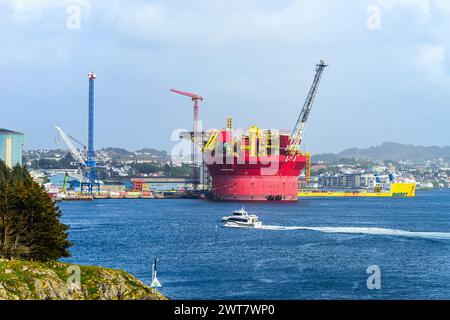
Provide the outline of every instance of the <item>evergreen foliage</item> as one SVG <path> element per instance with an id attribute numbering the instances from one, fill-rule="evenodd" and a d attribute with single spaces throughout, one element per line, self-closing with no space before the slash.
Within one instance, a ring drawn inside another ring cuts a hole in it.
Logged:
<path id="1" fill-rule="evenodd" d="M 68 241 L 67 226 L 60 222 L 61 212 L 48 196 L 44 188 L 34 181 L 26 168 L 18 165 L 11 170 L 0 160 L 0 257 L 43 261 L 56 259 L 69 256 L 68 248 L 72 244 Z"/>

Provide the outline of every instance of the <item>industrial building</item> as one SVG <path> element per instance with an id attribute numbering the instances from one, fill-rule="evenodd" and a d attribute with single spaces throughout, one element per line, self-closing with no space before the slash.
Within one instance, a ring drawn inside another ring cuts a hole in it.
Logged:
<path id="1" fill-rule="evenodd" d="M 58 173 L 49 177 L 48 176 L 48 181 L 51 185 L 55 187 L 62 188 L 64 187 L 71 190 L 80 191 L 81 189 L 81 182 L 83 178 L 81 175 L 74 174 Z"/>
<path id="2" fill-rule="evenodd" d="M 357 189 L 363 187 L 363 186 L 361 182 L 361 176 L 356 174 L 347 174 L 349 175 L 334 176 L 330 176 L 320 177 L 319 179 L 319 183 L 322 187 L 327 188 L 352 188 Z"/>
<path id="3" fill-rule="evenodd" d="M 324 188 L 339 189 L 365 189 L 373 187 L 375 182 L 376 178 L 373 174 L 344 174 L 346 175 L 326 176 L 319 177 L 319 185 Z"/>
<path id="4" fill-rule="evenodd" d="M 22 166 L 22 160 L 24 140 L 24 134 L 22 133 L 4 129 L 0 129 L 0 160 L 6 163 L 7 166 L 11 168 L 18 164 Z"/>
<path id="5" fill-rule="evenodd" d="M 100 185 L 100 193 L 121 193 L 126 191 L 126 187 L 124 183 L 119 181 L 104 181 L 103 184 Z"/>

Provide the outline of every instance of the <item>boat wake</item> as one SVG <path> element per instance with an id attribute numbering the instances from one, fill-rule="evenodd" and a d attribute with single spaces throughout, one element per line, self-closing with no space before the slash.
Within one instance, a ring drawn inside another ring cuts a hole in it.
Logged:
<path id="1" fill-rule="evenodd" d="M 224 222 L 223 227 L 228 228 L 235 228 L 252 229 L 264 229 L 264 226 L 254 226 L 250 225 L 246 226 L 247 225 L 238 225 L 231 223 L 225 223 Z"/>
<path id="2" fill-rule="evenodd" d="M 257 229 L 277 231 L 290 231 L 297 230 L 312 231 L 333 234 L 360 234 L 369 235 L 392 236 L 406 237 L 413 238 L 436 239 L 441 239 L 450 240 L 450 233 L 444 232 L 418 232 L 401 230 L 393 229 L 375 228 L 355 227 L 300 227 L 294 226 L 290 227 L 276 226 L 263 225 Z"/>

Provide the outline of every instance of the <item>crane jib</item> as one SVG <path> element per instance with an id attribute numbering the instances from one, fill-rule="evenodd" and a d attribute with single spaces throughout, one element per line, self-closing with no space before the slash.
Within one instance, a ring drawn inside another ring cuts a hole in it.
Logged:
<path id="1" fill-rule="evenodd" d="M 322 59 L 319 64 L 316 65 L 316 73 L 311 87 L 303 107 L 293 131 L 291 137 L 290 142 L 289 149 L 293 150 L 291 149 L 298 147 L 302 140 L 304 132 L 314 100 L 317 94 L 317 92 L 324 69 L 328 66 Z"/>

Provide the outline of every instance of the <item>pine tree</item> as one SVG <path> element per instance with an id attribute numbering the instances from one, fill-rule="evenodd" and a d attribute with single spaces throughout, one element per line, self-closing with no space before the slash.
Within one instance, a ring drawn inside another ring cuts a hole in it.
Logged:
<path id="1" fill-rule="evenodd" d="M 68 249 L 70 245 L 67 233 L 68 227 L 60 222 L 61 212 L 48 196 L 44 188 L 34 181 L 26 168 L 17 165 L 10 171 L 0 160 L 0 255 L 8 258 L 12 257 L 44 261 L 69 256 Z"/>
<path id="2" fill-rule="evenodd" d="M 10 257 L 11 245 L 14 233 L 13 227 L 15 224 L 13 220 L 18 217 L 14 213 L 14 208 L 12 198 L 12 194 L 9 182 L 10 178 L 10 172 L 4 163 L 0 161 L 0 255 L 6 257 Z"/>

